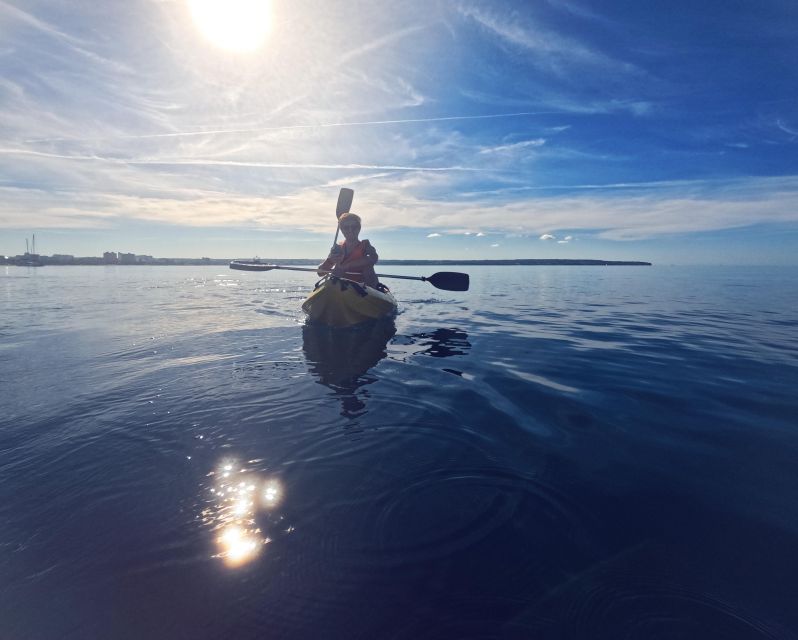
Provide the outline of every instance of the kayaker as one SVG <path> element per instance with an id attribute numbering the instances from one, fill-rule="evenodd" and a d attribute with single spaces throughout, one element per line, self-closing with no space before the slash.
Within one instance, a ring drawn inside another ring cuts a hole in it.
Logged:
<path id="1" fill-rule="evenodd" d="M 322 272 L 330 271 L 333 276 L 354 280 L 376 288 L 379 284 L 374 267 L 378 260 L 377 252 L 367 239 L 359 240 L 358 236 L 361 229 L 361 220 L 359 216 L 353 213 L 344 213 L 339 219 L 339 227 L 344 236 L 344 241 L 334 246 L 325 261 L 318 266 L 320 276 L 325 274 Z"/>

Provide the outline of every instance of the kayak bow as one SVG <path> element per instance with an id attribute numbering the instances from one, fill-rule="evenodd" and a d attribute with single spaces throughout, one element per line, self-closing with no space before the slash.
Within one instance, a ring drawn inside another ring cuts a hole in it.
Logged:
<path id="1" fill-rule="evenodd" d="M 327 275 L 323 278 L 301 306 L 311 322 L 320 323 L 335 327 L 346 327 L 390 316 L 396 312 L 397 306 L 396 300 L 387 289 L 383 291 L 350 280 Z"/>

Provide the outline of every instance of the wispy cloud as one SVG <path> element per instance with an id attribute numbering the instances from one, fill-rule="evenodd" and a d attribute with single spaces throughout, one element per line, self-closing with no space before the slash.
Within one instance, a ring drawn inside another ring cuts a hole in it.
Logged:
<path id="1" fill-rule="evenodd" d="M 480 154 L 503 153 L 512 153 L 523 149 L 540 147 L 546 144 L 546 140 L 542 138 L 537 138 L 535 139 L 522 141 L 514 143 L 482 148 L 479 152 Z"/>
<path id="2" fill-rule="evenodd" d="M 436 228 L 427 237 L 439 237 L 447 230 L 466 229 L 489 223 L 493 232 L 538 234 L 542 240 L 557 240 L 547 229 L 574 228 L 589 230 L 603 239 L 630 240 L 749 226 L 755 223 L 798 224 L 798 176 L 775 179 L 748 179 L 694 187 L 689 194 L 682 189 L 644 189 L 619 197 L 617 192 L 522 199 L 500 203 L 489 199 L 447 203 L 420 198 L 405 190 L 392 176 L 373 180 L 368 191 L 359 195 L 358 210 L 365 213 L 368 228 Z M 88 184 L 79 192 L 3 186 L 0 202 L 0 226 L 8 228 L 47 227 L 92 227 L 98 218 L 151 220 L 177 225 L 223 226 L 230 225 L 320 231 L 329 227 L 328 205 L 334 198 L 334 187 L 294 190 L 289 196 L 242 196 L 219 191 L 179 188 L 170 176 L 154 177 L 161 182 L 149 185 L 149 195 L 129 195 L 125 185 L 146 182 L 151 176 L 129 173 L 120 175 L 121 193 L 92 190 Z M 416 190 L 423 183 L 423 174 L 416 174 Z"/>
<path id="3" fill-rule="evenodd" d="M 797 138 L 793 97 L 785 94 L 795 72 L 757 79 L 764 95 L 730 102 L 729 67 L 712 77 L 674 45 L 662 45 L 673 32 L 656 24 L 664 9 L 642 22 L 636 13 L 561 0 L 506 5 L 465 0 L 446 4 L 414 0 L 388 6 L 366 5 L 344 15 L 322 3 L 286 3 L 269 45 L 253 57 L 234 57 L 207 46 L 186 19 L 186 3 L 171 0 L 146 3 L 133 10 L 78 1 L 55 5 L 0 0 L 0 21 L 6 25 L 0 59 L 0 228 L 90 228 L 130 221 L 150 221 L 178 227 L 195 226 L 315 232 L 329 229 L 329 207 L 340 187 L 358 185 L 357 208 L 369 229 L 413 229 L 418 238 L 458 235 L 473 250 L 486 248 L 498 237 L 548 238 L 547 251 L 587 235 L 623 241 L 765 224 L 798 224 L 798 179 L 791 151 Z M 737 45 L 719 29 L 710 40 L 692 41 L 686 28 L 688 51 L 732 52 Z M 776 42 L 751 32 L 753 68 L 766 69 Z M 707 82 L 701 92 L 677 82 L 683 75 Z M 649 29 L 657 47 L 636 48 Z M 676 80 L 664 92 L 657 72 Z M 782 178 L 758 178 L 764 166 Z M 697 34 L 695 16 L 681 16 Z"/>
<path id="4" fill-rule="evenodd" d="M 794 139 L 798 137 L 798 129 L 789 126 L 782 120 L 777 120 L 776 125 L 780 130 L 791 135 Z"/>
<path id="5" fill-rule="evenodd" d="M 503 93 L 492 93 L 470 89 L 461 89 L 461 93 L 470 100 L 479 104 L 491 105 L 495 108 L 516 108 L 536 105 L 541 108 L 533 113 L 540 116 L 551 115 L 566 115 L 621 114 L 628 113 L 636 116 L 649 115 L 659 110 L 656 102 L 638 97 L 618 97 L 603 91 L 597 91 L 586 94 L 573 91 L 572 87 L 554 89 L 534 86 L 519 97 L 509 96 Z M 571 125 L 552 128 L 548 131 L 554 133 L 568 129 Z M 602 74 L 593 74 L 592 80 L 599 78 Z M 628 86 L 624 92 L 628 92 Z"/>
<path id="6" fill-rule="evenodd" d="M 459 8 L 462 15 L 473 20 L 487 31 L 509 45 L 531 52 L 535 56 L 528 59 L 529 63 L 559 75 L 571 73 L 575 66 L 583 68 L 598 68 L 616 74 L 638 74 L 639 70 L 634 65 L 614 59 L 599 51 L 589 47 L 583 42 L 547 29 L 540 24 L 522 24 L 516 17 L 512 18 L 473 5 L 463 4 Z"/>
<path id="7" fill-rule="evenodd" d="M 82 38 L 77 37 L 37 17 L 32 14 L 0 0 L 0 14 L 4 14 L 9 21 L 36 31 L 50 37 L 55 41 L 68 48 L 70 52 L 77 55 L 93 64 L 101 65 L 117 73 L 131 74 L 133 70 L 130 66 L 102 56 L 91 50 L 92 43 Z"/>
<path id="8" fill-rule="evenodd" d="M 369 55 L 376 51 L 391 45 L 409 36 L 429 28 L 426 24 L 412 26 L 389 33 L 366 43 L 360 45 L 344 53 L 339 59 L 339 65 L 344 65 L 356 59 Z"/>

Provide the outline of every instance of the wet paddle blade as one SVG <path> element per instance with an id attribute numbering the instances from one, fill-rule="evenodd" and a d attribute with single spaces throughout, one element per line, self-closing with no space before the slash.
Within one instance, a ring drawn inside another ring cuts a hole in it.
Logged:
<path id="1" fill-rule="evenodd" d="M 339 217 L 344 213 L 346 213 L 350 211 L 352 205 L 354 193 L 352 189 L 348 188 L 341 188 L 340 190 L 336 208 L 336 216 Z"/>
<path id="2" fill-rule="evenodd" d="M 275 265 L 270 265 L 261 263 L 237 261 L 231 261 L 229 265 L 229 269 L 248 271 L 268 271 L 279 267 Z"/>
<path id="3" fill-rule="evenodd" d="M 465 273 L 451 272 L 438 272 L 424 279 L 439 289 L 454 291 L 467 291 L 469 288 L 469 275 Z"/>

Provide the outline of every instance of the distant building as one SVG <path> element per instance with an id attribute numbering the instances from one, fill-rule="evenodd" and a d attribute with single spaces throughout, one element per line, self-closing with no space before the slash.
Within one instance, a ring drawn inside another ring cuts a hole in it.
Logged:
<path id="1" fill-rule="evenodd" d="M 75 260 L 74 255 L 64 254 L 54 254 L 48 258 L 47 257 L 47 262 L 51 264 L 62 264 L 60 265 L 69 264 L 73 264 Z"/>
<path id="2" fill-rule="evenodd" d="M 136 255 L 131 253 L 121 253 L 121 251 L 118 255 L 118 260 L 120 264 L 130 265 L 131 264 L 136 264 Z"/>
<path id="3" fill-rule="evenodd" d="M 103 252 L 103 263 L 108 264 L 117 264 L 119 261 L 118 254 L 115 252 Z"/>
<path id="4" fill-rule="evenodd" d="M 135 258 L 136 262 L 140 264 L 153 264 L 157 261 L 152 256 L 148 255 L 136 255 Z"/>

